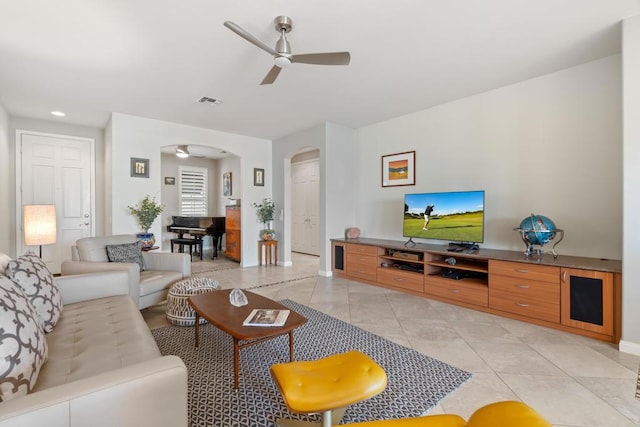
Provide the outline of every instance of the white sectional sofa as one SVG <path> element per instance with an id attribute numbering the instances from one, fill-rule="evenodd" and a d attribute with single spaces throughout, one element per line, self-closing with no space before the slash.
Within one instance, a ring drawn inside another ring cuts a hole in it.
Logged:
<path id="1" fill-rule="evenodd" d="M 61 293 L 63 305 L 62 312 L 52 331 L 44 335 L 49 352 L 31 392 L 0 403 L 0 427 L 39 426 L 57 427 L 102 426 L 187 426 L 187 370 L 181 359 L 175 356 L 162 356 L 151 333 L 129 293 L 129 275 L 125 270 L 53 278 Z"/>
<path id="2" fill-rule="evenodd" d="M 137 240 L 135 235 L 115 235 L 102 237 L 88 237 L 77 240 L 76 245 L 72 249 L 72 260 L 62 262 L 61 270 L 63 275 L 71 275 L 104 271 L 123 270 L 128 272 L 129 278 L 129 293 L 140 310 L 161 302 L 166 298 L 170 285 L 181 279 L 189 277 L 191 273 L 191 260 L 189 254 L 177 253 L 157 252 L 151 251 L 142 253 L 145 268 L 142 272 L 137 263 L 109 262 L 107 251 L 107 245 L 121 245 L 134 244 Z"/>

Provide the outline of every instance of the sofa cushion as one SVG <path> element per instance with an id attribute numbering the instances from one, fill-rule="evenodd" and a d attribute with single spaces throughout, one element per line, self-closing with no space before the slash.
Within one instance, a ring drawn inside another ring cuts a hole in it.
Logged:
<path id="1" fill-rule="evenodd" d="M 53 279 L 53 276 L 42 259 L 32 251 L 28 251 L 26 254 L 10 261 L 6 269 L 6 275 L 22 289 L 40 318 L 43 322 L 43 327 L 45 332 L 50 332 L 56 324 L 62 311 L 63 306 L 61 294 Z"/>
<path id="2" fill-rule="evenodd" d="M 4 275 L 0 274 L 0 402 L 10 400 L 16 397 L 25 395 L 33 390 L 41 368 L 47 357 L 47 344 L 41 321 L 35 310 L 20 287 Z"/>
<path id="3" fill-rule="evenodd" d="M 159 357 L 160 353 L 147 325 L 132 299 L 127 295 L 118 295 L 66 305 L 63 315 L 54 331 L 47 335 L 49 350 L 49 359 L 43 367 L 35 390 L 37 391 L 83 379 L 99 374 Z"/>
<path id="4" fill-rule="evenodd" d="M 76 241 L 76 245 L 78 256 L 80 261 L 103 262 L 109 262 L 106 250 L 106 246 L 115 244 L 132 243 L 137 241 L 136 235 L 112 235 L 114 236 L 96 237 L 88 237 L 79 239 Z"/>
<path id="5" fill-rule="evenodd" d="M 145 271 L 140 273 L 140 295 L 142 296 L 161 291 L 167 292 L 172 284 L 182 279 L 183 277 L 181 273 L 173 271 L 149 270 L 151 271 Z"/>
<path id="6" fill-rule="evenodd" d="M 138 242 L 110 245 L 106 245 L 106 249 L 109 262 L 130 263 L 136 263 L 140 266 L 140 271 L 144 271 L 145 267 L 142 255 L 142 241 L 136 241 Z"/>

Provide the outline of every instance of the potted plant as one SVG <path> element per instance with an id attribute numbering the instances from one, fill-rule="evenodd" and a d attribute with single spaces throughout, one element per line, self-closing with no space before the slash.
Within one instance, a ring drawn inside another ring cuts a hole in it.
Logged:
<path id="1" fill-rule="evenodd" d="M 260 204 L 252 203 L 253 206 L 256 207 L 256 212 L 259 219 L 264 225 L 264 229 L 260 230 L 260 237 L 264 240 L 275 240 L 275 230 L 272 229 L 271 223 L 274 219 L 275 206 L 273 200 L 270 198 L 264 198 Z"/>
<path id="2" fill-rule="evenodd" d="M 149 233 L 149 230 L 155 220 L 164 210 L 164 206 L 158 203 L 154 197 L 147 195 L 140 204 L 136 204 L 134 207 L 128 206 L 130 213 L 136 217 L 143 231 L 144 232 L 135 235 L 143 242 L 143 249 L 150 248 L 155 244 L 155 238 L 153 233 Z"/>

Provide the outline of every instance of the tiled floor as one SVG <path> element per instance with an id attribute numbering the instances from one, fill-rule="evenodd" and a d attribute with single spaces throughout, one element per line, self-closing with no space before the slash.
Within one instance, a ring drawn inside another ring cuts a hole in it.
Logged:
<path id="1" fill-rule="evenodd" d="M 373 286 L 338 278 L 317 277 L 318 257 L 293 254 L 293 267 L 255 267 L 243 269 L 232 269 L 210 273 L 225 288 L 247 288 L 273 283 L 252 290 L 273 299 L 291 299 L 353 324 L 398 343 L 473 373 L 472 379 L 441 402 L 431 413 L 455 413 L 468 417 L 476 408 L 494 401 L 511 399 L 523 401 L 536 409 L 555 426 L 623 427 L 640 425 L 640 402 L 634 398 L 640 357 L 618 352 L 616 346 L 574 335 Z M 164 326 L 163 305 L 142 311 L 150 327 Z M 210 261 L 194 261 L 194 271 L 202 271 Z"/>

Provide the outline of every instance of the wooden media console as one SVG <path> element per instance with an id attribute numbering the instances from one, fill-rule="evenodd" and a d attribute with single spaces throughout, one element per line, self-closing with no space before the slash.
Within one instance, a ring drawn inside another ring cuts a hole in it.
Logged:
<path id="1" fill-rule="evenodd" d="M 560 255 L 556 259 L 551 255 L 525 257 L 524 252 L 488 249 L 458 252 L 449 252 L 446 245 L 424 244 L 420 243 L 406 247 L 403 242 L 377 239 L 360 238 L 356 239 L 332 239 L 332 270 L 334 275 L 389 288 L 498 315 L 578 334 L 618 344 L 621 334 L 621 305 L 622 261 Z"/>

